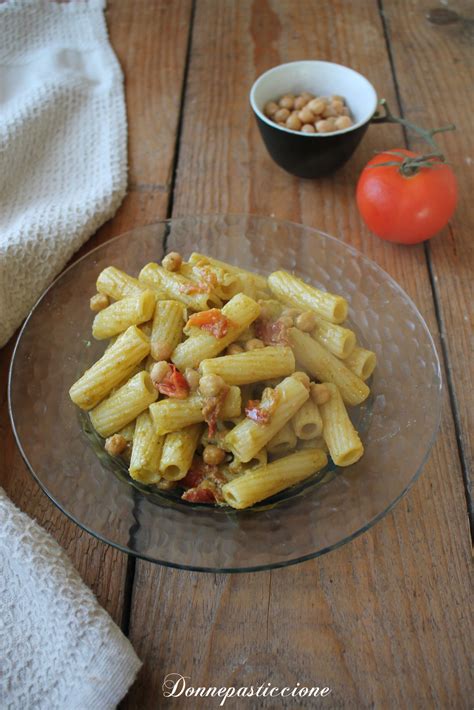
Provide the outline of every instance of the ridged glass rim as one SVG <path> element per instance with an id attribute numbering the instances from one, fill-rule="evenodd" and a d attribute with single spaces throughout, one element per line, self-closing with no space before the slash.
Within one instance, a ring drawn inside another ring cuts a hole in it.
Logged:
<path id="1" fill-rule="evenodd" d="M 345 545 L 369 530 L 387 515 L 410 490 L 420 476 L 430 454 L 439 430 L 441 415 L 443 381 L 441 365 L 434 340 L 424 318 L 412 299 L 393 277 L 373 260 L 351 245 L 319 229 L 289 220 L 283 220 L 265 215 L 242 213 L 206 213 L 170 218 L 135 227 L 112 238 L 93 248 L 62 271 L 39 297 L 28 314 L 17 337 L 10 362 L 7 387 L 9 416 L 16 443 L 24 462 L 33 478 L 45 494 L 60 511 L 80 528 L 100 541 L 117 549 L 121 552 L 143 560 L 170 568 L 198 572 L 229 573 L 248 573 L 283 568 L 318 558 Z M 425 331 L 433 352 L 438 382 L 436 404 L 437 409 L 435 422 L 430 439 L 420 463 L 407 485 L 394 499 L 390 504 L 358 529 L 340 540 L 317 551 L 285 561 L 244 567 L 212 567 L 174 563 L 167 560 L 157 559 L 126 547 L 120 543 L 111 540 L 82 523 L 59 502 L 38 477 L 23 448 L 16 428 L 12 405 L 12 391 L 13 369 L 18 348 L 23 334 L 40 303 L 63 277 L 81 262 L 104 247 L 138 230 L 190 220 L 205 220 L 210 218 L 219 219 L 233 218 L 263 220 L 307 230 L 310 234 L 317 234 L 341 246 L 351 254 L 377 271 L 383 274 L 385 278 L 408 303 Z"/>

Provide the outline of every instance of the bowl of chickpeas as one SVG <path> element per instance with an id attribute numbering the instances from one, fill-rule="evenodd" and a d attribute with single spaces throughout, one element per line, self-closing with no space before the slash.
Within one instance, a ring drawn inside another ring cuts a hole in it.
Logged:
<path id="1" fill-rule="evenodd" d="M 377 107 L 377 94 L 371 83 L 362 75 L 350 68 L 331 62 L 306 60 L 279 65 L 265 72 L 253 84 L 250 94 L 250 102 L 262 137 L 269 154 L 279 166 L 298 177 L 315 178 L 330 174 L 345 164 L 352 155 L 365 133 Z"/>

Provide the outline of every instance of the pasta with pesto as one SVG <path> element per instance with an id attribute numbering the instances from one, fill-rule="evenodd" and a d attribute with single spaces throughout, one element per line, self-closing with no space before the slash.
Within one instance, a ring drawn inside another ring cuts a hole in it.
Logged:
<path id="1" fill-rule="evenodd" d="M 194 251 L 186 262 L 178 252 L 169 252 L 160 263 L 148 262 L 136 276 L 110 265 L 97 275 L 97 294 L 91 297 L 93 338 L 107 342 L 102 356 L 70 387 L 71 402 L 89 413 L 90 422 L 108 454 L 126 464 L 131 479 L 156 491 L 156 495 L 178 497 L 187 504 L 227 506 L 239 510 L 259 504 L 325 470 L 329 456 L 336 466 L 348 466 L 359 460 L 365 449 L 346 409 L 363 403 L 370 394 L 370 379 L 376 364 L 375 353 L 359 346 L 353 329 L 345 324 L 349 307 L 345 297 L 318 289 L 293 274 L 280 270 L 265 276 Z"/>

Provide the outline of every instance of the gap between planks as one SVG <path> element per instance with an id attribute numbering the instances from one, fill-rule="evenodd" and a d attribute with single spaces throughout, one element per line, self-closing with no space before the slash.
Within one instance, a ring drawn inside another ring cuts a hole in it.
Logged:
<path id="1" fill-rule="evenodd" d="M 467 466 L 467 459 L 462 441 L 460 415 L 452 377 L 448 350 L 446 346 L 446 334 L 441 313 L 440 300 L 435 281 L 429 243 L 424 241 L 423 246 L 427 270 L 433 301 L 436 320 L 440 336 L 441 358 L 446 378 L 446 383 L 454 427 L 457 448 L 460 466 L 463 478 L 464 491 L 472 541 L 474 542 L 474 504 L 470 487 Z M 393 80 L 397 104 L 400 116 L 404 118 L 403 104 L 399 87 L 394 59 L 390 41 L 390 34 L 383 4 L 384 0 L 376 0 L 381 20 L 386 48 Z M 406 127 L 402 126 L 403 135 L 406 149 L 410 149 L 410 139 Z"/>

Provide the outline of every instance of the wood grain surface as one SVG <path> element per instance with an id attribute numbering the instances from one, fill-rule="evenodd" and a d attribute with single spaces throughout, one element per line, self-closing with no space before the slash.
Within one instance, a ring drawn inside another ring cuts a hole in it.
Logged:
<path id="1" fill-rule="evenodd" d="M 468 637 L 464 616 L 469 597 L 469 549 L 465 499 L 452 413 L 446 393 L 441 433 L 422 478 L 395 511 L 367 534 L 329 556 L 285 570 L 235 576 L 209 575 L 169 570 L 137 561 L 129 635 L 146 667 L 123 707 L 154 707 L 166 672 L 187 674 L 193 686 L 306 683 L 333 687 L 328 707 L 469 707 Z M 203 212 L 255 212 L 300 221 L 337 235 L 373 258 L 399 281 L 419 306 L 440 346 L 437 321 L 424 247 L 405 249 L 378 241 L 361 225 L 353 198 L 356 177 L 374 150 L 403 144 L 403 136 L 396 127 L 374 127 L 348 166 L 333 177 L 315 183 L 296 179 L 279 170 L 266 154 L 246 102 L 253 78 L 276 63 L 317 55 L 352 66 L 368 76 L 379 92 L 396 105 L 397 97 L 378 3 L 213 2 L 208 0 L 196 4 L 173 212 L 173 216 Z M 188 701 L 160 699 L 159 707 L 185 707 Z M 291 707 L 291 701 L 262 701 L 262 707 Z"/>
<path id="2" fill-rule="evenodd" d="M 124 69 L 129 127 L 129 192 L 116 216 L 84 247 L 81 253 L 122 232 L 170 215 L 221 212 L 250 212 L 294 220 L 326 231 L 357 247 L 390 273 L 416 302 L 434 336 L 447 380 L 440 433 L 422 476 L 394 511 L 368 532 L 330 555 L 285 569 L 251 574 L 227 575 L 184 572 L 131 560 L 79 530 L 54 508 L 28 474 L 16 448 L 8 419 L 5 389 L 12 344 L 0 351 L 0 482 L 14 501 L 56 536 L 102 604 L 127 631 L 145 667 L 121 707 L 127 709 L 212 707 L 208 700 L 162 698 L 163 676 L 174 671 L 189 676 L 193 686 L 318 685 L 333 688 L 324 705 L 329 708 L 470 708 L 474 686 L 468 656 L 473 643 L 469 604 L 472 585 L 466 496 L 473 427 L 469 369 L 469 317 L 472 313 L 472 145 L 469 134 L 469 32 L 472 28 L 472 8 L 463 0 L 449 2 L 460 18 L 448 26 L 432 25 L 425 14 L 438 0 L 317 0 L 108 0 L 107 19 L 111 41 Z M 394 109 L 427 126 L 455 121 L 461 130 L 439 137 L 459 177 L 460 205 L 451 225 L 426 247 L 420 245 L 409 249 L 381 242 L 367 231 L 358 215 L 353 197 L 357 175 L 375 150 L 404 145 L 405 135 L 395 126 L 373 126 L 349 163 L 332 178 L 306 182 L 282 172 L 267 155 L 248 105 L 248 92 L 255 77 L 277 63 L 304 58 L 322 58 L 351 66 L 366 75 Z M 297 708 L 295 701 L 270 700 L 225 703 L 232 707 Z"/>
<path id="3" fill-rule="evenodd" d="M 456 212 L 447 228 L 426 245 L 426 254 L 431 274 L 433 291 L 441 328 L 442 345 L 448 361 L 447 382 L 455 415 L 456 430 L 473 529 L 472 474 L 474 459 L 474 409 L 472 402 L 474 375 L 474 287 L 474 240 L 474 206 L 472 200 L 474 157 L 474 142 L 472 132 L 472 79 L 474 68 L 473 42 L 474 38 L 474 9 L 472 3 L 463 1 L 454 3 L 451 9 L 454 14 L 450 23 L 439 25 L 429 21 L 425 7 L 415 0 L 384 0 L 384 13 L 403 113 L 410 120 L 430 129 L 454 122 L 458 128 L 454 134 L 447 133 L 437 139 L 455 170 L 459 185 L 459 204 Z M 409 140 L 410 147 L 421 147 L 410 135 Z"/>

